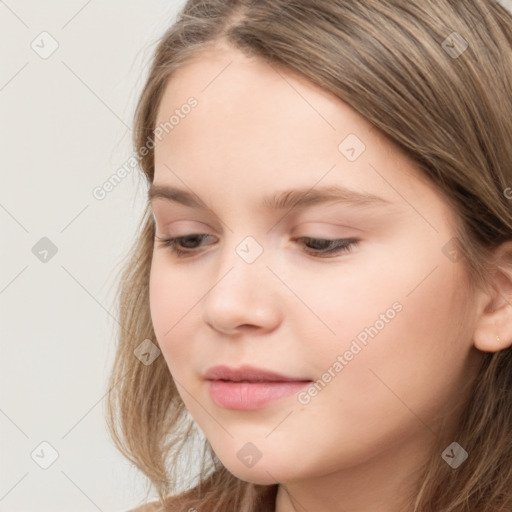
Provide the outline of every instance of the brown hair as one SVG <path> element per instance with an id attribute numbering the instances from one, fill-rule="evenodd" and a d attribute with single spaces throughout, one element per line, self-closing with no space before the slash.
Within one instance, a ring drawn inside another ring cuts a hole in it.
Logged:
<path id="1" fill-rule="evenodd" d="M 485 286 L 492 271 L 491 250 L 512 237 L 512 209 L 503 191 L 512 183 L 512 15 L 499 3 L 489 0 L 427 0 L 420 2 L 390 0 L 189 0 L 159 42 L 135 113 L 134 142 L 140 164 L 149 185 L 154 178 L 154 151 L 142 151 L 155 130 L 155 120 L 165 86 L 175 71 L 207 46 L 221 41 L 249 55 L 257 56 L 280 69 L 298 73 L 346 102 L 419 165 L 422 172 L 450 202 L 459 220 L 456 239 L 474 284 Z M 123 454 L 146 475 L 169 510 L 234 511 L 254 512 L 274 511 L 277 485 L 263 486 L 243 481 L 228 472 L 205 439 L 197 484 L 177 498 L 178 462 L 187 452 L 195 426 L 185 408 L 163 357 L 146 366 L 134 356 L 134 349 L 145 339 L 155 340 L 149 310 L 149 275 L 154 239 L 154 221 L 147 206 L 139 228 L 139 235 L 120 276 L 118 297 L 121 329 L 107 397 L 107 421 L 112 437 Z M 456 439 L 470 457 L 455 471 L 439 455 L 453 439 L 439 439 L 439 446 L 418 477 L 417 493 L 411 497 L 411 512 L 511 512 L 512 506 L 512 352 L 510 348 L 493 353 L 483 353 L 482 364 L 467 402 L 462 406 Z M 469 46 L 461 52 L 463 39 Z"/>

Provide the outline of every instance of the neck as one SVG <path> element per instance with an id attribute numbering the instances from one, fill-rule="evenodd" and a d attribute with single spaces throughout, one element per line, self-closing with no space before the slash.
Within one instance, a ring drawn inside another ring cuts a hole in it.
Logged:
<path id="1" fill-rule="evenodd" d="M 334 510 L 345 512 L 411 512 L 412 508 L 411 501 L 416 489 L 424 464 L 428 460 L 435 441 L 435 436 L 427 428 L 420 436 L 390 447 L 360 464 L 307 479 L 280 484 L 277 491 L 275 512 L 330 512 Z"/>

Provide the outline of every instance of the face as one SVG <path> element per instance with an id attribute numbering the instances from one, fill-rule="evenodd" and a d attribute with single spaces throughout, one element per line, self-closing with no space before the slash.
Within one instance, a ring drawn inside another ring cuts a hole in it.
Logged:
<path id="1" fill-rule="evenodd" d="M 151 202 L 157 228 L 150 277 L 150 308 L 156 338 L 184 403 L 224 465 L 239 478 L 261 484 L 290 481 L 336 472 L 395 453 L 407 444 L 409 456 L 414 458 L 432 440 L 437 418 L 444 419 L 457 403 L 477 355 L 470 339 L 474 325 L 466 271 L 450 250 L 455 231 L 455 218 L 446 201 L 421 175 L 413 163 L 347 104 L 302 78 L 219 45 L 203 53 L 173 75 L 168 84 L 158 111 L 157 127 L 175 115 L 172 130 L 160 137 L 155 149 L 155 176 Z M 288 376 L 300 382 L 256 384 L 212 383 L 203 378 L 208 369 L 219 364 L 236 369 L 246 365 Z M 178 237 L 173 246 L 162 241 Z M 332 199 L 321 199 L 328 191 Z"/>

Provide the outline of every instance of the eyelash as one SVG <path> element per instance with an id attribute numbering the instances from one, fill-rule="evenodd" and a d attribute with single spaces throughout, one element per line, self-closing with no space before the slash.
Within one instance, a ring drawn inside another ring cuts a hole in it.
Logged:
<path id="1" fill-rule="evenodd" d="M 326 239 L 307 237 L 301 237 L 296 240 L 301 240 L 317 242 L 325 242 L 336 245 L 326 250 L 321 250 L 320 252 L 313 250 L 306 251 L 307 253 L 317 257 L 323 258 L 330 257 L 329 255 L 336 255 L 351 252 L 359 242 L 360 240 L 356 238 L 336 239 Z M 177 257 L 184 258 L 197 253 L 196 249 L 185 250 L 181 249 L 178 245 L 179 242 L 190 238 L 205 237 L 210 236 L 205 234 L 192 234 L 184 236 L 171 238 L 163 238 L 156 236 L 154 238 L 160 242 L 160 247 L 169 248 Z"/>

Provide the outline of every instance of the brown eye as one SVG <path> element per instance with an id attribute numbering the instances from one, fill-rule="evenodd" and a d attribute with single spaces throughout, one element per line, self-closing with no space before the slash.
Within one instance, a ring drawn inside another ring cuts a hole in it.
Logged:
<path id="1" fill-rule="evenodd" d="M 196 244 L 205 238 L 209 236 L 205 234 L 191 234 L 185 236 L 169 238 L 162 238 L 155 235 L 155 239 L 159 241 L 161 247 L 166 247 L 179 256 L 184 256 L 188 254 L 193 254 L 198 247 Z"/>
<path id="2" fill-rule="evenodd" d="M 322 257 L 327 257 L 323 255 L 338 254 L 351 251 L 357 244 L 360 240 L 356 238 L 340 239 L 324 239 L 308 237 L 302 237 L 296 240 L 304 240 L 304 245 L 310 249 L 305 252 Z"/>

